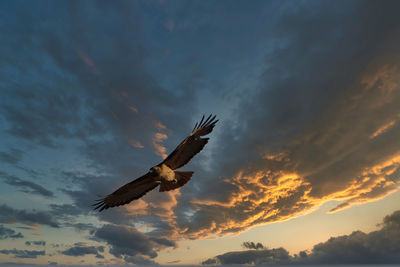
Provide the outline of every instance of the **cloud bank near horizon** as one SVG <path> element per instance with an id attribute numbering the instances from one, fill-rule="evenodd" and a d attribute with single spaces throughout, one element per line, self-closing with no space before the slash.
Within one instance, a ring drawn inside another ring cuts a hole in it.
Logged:
<path id="1" fill-rule="evenodd" d="M 398 264 L 400 260 L 400 211 L 396 211 L 383 219 L 380 230 L 367 233 L 360 231 L 355 231 L 348 235 L 333 237 L 326 241 L 315 245 L 310 252 L 302 251 L 298 254 L 292 255 L 284 248 L 268 248 L 258 249 L 250 247 L 245 251 L 228 252 L 203 261 L 202 265 L 253 264 L 300 264 L 304 265 L 331 264 Z"/>

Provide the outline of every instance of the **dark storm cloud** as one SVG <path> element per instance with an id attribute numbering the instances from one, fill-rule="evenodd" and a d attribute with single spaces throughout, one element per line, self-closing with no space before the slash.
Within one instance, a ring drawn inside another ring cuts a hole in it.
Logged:
<path id="1" fill-rule="evenodd" d="M 60 252 L 61 253 L 68 256 L 78 256 L 91 255 L 89 254 L 95 255 L 100 258 L 103 257 L 100 253 L 99 255 L 100 252 L 104 252 L 104 246 L 88 246 L 84 244 L 78 243 L 77 242 L 74 246 L 65 250 Z"/>
<path id="2" fill-rule="evenodd" d="M 12 229 L 5 227 L 2 225 L 0 225 L 0 239 L 4 239 L 11 238 L 13 239 L 22 238 L 24 237 L 21 232 L 16 232 Z"/>
<path id="3" fill-rule="evenodd" d="M 40 246 L 44 246 L 46 245 L 46 241 L 27 241 L 26 240 L 25 245 L 29 246 L 33 245 Z"/>
<path id="4" fill-rule="evenodd" d="M 116 257 L 125 259 L 125 261 L 136 263 L 147 261 L 151 261 L 151 259 L 156 257 L 159 250 L 168 247 L 175 247 L 175 242 L 162 238 L 151 237 L 140 232 L 132 227 L 114 225 L 108 224 L 97 230 L 94 236 L 98 239 L 104 241 L 111 246 L 110 253 Z M 131 241 L 135 239 L 135 243 Z"/>
<path id="5" fill-rule="evenodd" d="M 26 258 L 33 259 L 38 257 L 39 256 L 45 255 L 45 251 L 29 250 L 20 250 L 13 248 L 15 249 L 9 250 L 6 249 L 0 250 L 0 254 L 10 255 L 14 255 L 15 258 Z"/>
<path id="6" fill-rule="evenodd" d="M 0 154 L 0 161 L 2 161 L 11 164 L 15 164 L 19 162 L 22 159 L 23 151 L 13 148 L 8 151 L 1 151 Z"/>
<path id="7" fill-rule="evenodd" d="M 4 205 L 0 205 L 0 223 L 8 223 L 6 224 L 15 223 L 20 223 L 28 225 L 33 225 L 37 224 L 42 225 L 46 225 L 52 227 L 58 228 L 59 224 L 53 217 L 50 213 L 42 211 L 34 211 L 36 210 L 31 211 L 21 210 L 15 209 L 3 204 Z"/>
<path id="8" fill-rule="evenodd" d="M 222 130 L 215 156 L 217 173 L 204 178 L 192 200 L 194 215 L 186 221 L 183 217 L 178 218 L 180 230 L 186 229 L 185 235 L 194 239 L 211 235 L 243 231 L 252 226 L 290 218 L 323 202 L 327 199 L 346 199 L 345 204 L 331 211 L 336 211 L 356 203 L 362 203 L 382 198 L 399 188 L 400 146 L 398 137 L 400 132 L 400 80 L 398 74 L 400 70 L 400 21 L 395 11 L 400 7 L 398 1 L 374 2 L 350 1 L 333 6 L 327 2 L 281 7 L 271 33 L 276 39 L 272 49 L 266 52 L 266 69 L 261 77 L 254 97 L 244 98 L 236 117 Z M 181 203 L 178 208 L 188 208 L 187 203 Z"/>
<path id="9" fill-rule="evenodd" d="M 247 251 L 229 252 L 204 261 L 203 264 L 259 264 L 263 263 L 296 264 L 395 264 L 400 262 L 400 211 L 397 211 L 392 214 L 385 217 L 380 230 L 368 233 L 364 233 L 360 231 L 355 231 L 349 235 L 334 237 L 325 242 L 315 245 L 310 253 L 303 251 L 298 255 L 290 256 L 284 248 Z"/>
<path id="10" fill-rule="evenodd" d="M 19 187 L 22 192 L 36 194 L 41 195 L 45 197 L 54 197 L 54 193 L 50 191 L 44 188 L 44 187 L 33 182 L 21 179 L 13 175 L 8 174 L 1 171 L 0 172 L 0 177 L 8 184 L 17 187 L 18 189 Z"/>

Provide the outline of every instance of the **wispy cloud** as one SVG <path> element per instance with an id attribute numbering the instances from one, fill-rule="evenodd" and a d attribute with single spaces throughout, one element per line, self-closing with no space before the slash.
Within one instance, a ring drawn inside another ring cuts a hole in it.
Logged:
<path id="1" fill-rule="evenodd" d="M 145 147 L 139 142 L 139 141 L 131 139 L 128 139 L 128 143 L 133 147 L 141 149 Z"/>
<path id="2" fill-rule="evenodd" d="M 374 133 L 370 135 L 371 140 L 372 139 L 383 133 L 387 131 L 391 128 L 396 124 L 396 121 L 394 120 L 392 120 L 388 122 L 379 127 Z"/>
<path id="3" fill-rule="evenodd" d="M 79 56 L 92 70 L 96 75 L 100 75 L 100 72 L 95 64 L 91 58 L 85 53 L 81 50 L 78 49 L 77 52 Z"/>
<path id="4" fill-rule="evenodd" d="M 21 223 L 30 226 L 46 225 L 55 228 L 59 228 L 59 224 L 53 217 L 51 213 L 40 211 L 32 211 L 20 210 L 12 208 L 6 205 L 0 205 L 0 223 L 12 224 L 13 223 Z"/>
<path id="5" fill-rule="evenodd" d="M 166 130 L 167 129 L 165 125 L 158 121 L 156 121 L 155 124 L 156 129 L 160 131 Z"/>
<path id="6" fill-rule="evenodd" d="M 16 149 L 13 148 L 6 152 L 7 151 L 1 151 L 0 154 L 0 161 L 2 161 L 11 164 L 15 164 L 19 162 L 22 159 L 23 151 Z"/>
<path id="7" fill-rule="evenodd" d="M 14 186 L 18 188 L 23 192 L 36 194 L 41 195 L 45 197 L 54 197 L 54 196 L 53 192 L 52 192 L 40 185 L 33 182 L 21 179 L 13 175 L 8 174 L 1 171 L 0 172 L 0 177 L 8 184 Z"/>
<path id="8" fill-rule="evenodd" d="M 155 149 L 155 153 L 160 156 L 164 159 L 168 156 L 166 153 L 166 147 L 164 147 L 161 143 L 169 137 L 166 134 L 162 133 L 155 133 L 152 140 L 152 144 Z"/>

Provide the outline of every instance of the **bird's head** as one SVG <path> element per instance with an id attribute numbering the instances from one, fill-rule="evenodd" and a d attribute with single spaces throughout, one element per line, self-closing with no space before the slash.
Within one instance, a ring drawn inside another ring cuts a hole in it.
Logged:
<path id="1" fill-rule="evenodd" d="M 151 168 L 150 168 L 149 172 L 153 174 L 158 174 L 160 171 L 160 167 L 156 166 L 155 166 Z"/>

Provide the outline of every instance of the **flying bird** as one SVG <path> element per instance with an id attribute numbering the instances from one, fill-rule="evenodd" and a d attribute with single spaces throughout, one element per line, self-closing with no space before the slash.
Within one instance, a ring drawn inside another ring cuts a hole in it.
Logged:
<path id="1" fill-rule="evenodd" d="M 144 175 L 121 187 L 114 192 L 104 198 L 100 199 L 93 205 L 95 210 L 101 211 L 113 207 L 124 205 L 140 198 L 150 191 L 160 185 L 159 192 L 169 191 L 183 186 L 190 180 L 194 172 L 192 171 L 176 171 L 176 169 L 180 168 L 186 164 L 197 154 L 201 151 L 208 142 L 209 138 L 201 138 L 204 136 L 212 132 L 213 129 L 218 120 L 215 120 L 216 116 L 211 114 L 205 121 L 203 115 L 200 123 L 196 123 L 190 135 L 183 140 L 169 156 L 159 164 L 153 167 Z"/>

